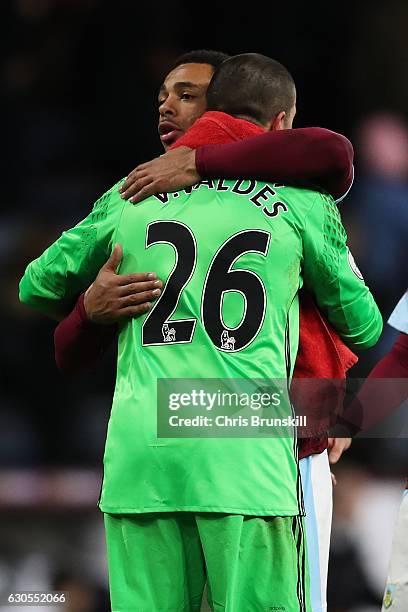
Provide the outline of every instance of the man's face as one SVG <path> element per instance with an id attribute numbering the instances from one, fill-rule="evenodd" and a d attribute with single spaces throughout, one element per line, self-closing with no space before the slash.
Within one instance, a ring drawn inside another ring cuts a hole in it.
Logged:
<path id="1" fill-rule="evenodd" d="M 191 63 L 180 65 L 170 72 L 165 79 L 159 93 L 159 123 L 158 128 L 161 141 L 165 150 L 177 141 L 206 110 L 206 92 L 214 71 L 213 67 L 208 64 Z"/>

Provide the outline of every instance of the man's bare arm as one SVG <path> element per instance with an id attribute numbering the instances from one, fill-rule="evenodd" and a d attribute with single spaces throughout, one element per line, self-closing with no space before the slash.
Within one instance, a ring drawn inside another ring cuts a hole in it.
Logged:
<path id="1" fill-rule="evenodd" d="M 123 198 L 138 202 L 155 193 L 169 191 L 175 191 L 192 185 L 202 178 L 235 178 L 239 176 L 269 181 L 296 182 L 308 182 L 326 191 L 338 199 L 345 195 L 351 186 L 353 179 L 353 148 L 348 139 L 341 135 L 323 128 L 300 128 L 291 130 L 281 130 L 268 132 L 237 142 L 199 147 L 196 151 L 192 149 L 176 144 L 172 150 L 154 160 L 140 165 L 129 174 L 120 191 Z M 182 145 L 183 138 L 179 141 Z"/>

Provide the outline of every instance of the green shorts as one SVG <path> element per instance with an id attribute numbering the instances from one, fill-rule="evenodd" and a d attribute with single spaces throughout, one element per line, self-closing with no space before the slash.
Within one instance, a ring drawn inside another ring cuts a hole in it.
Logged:
<path id="1" fill-rule="evenodd" d="M 177 512 L 123 515 L 104 514 L 112 612 L 199 612 L 205 583 L 208 587 L 208 603 L 212 611 L 245 612 L 280 611 L 285 612 L 310 612 L 309 583 L 306 556 L 303 519 L 299 517 L 260 517 L 204 513 Z"/>

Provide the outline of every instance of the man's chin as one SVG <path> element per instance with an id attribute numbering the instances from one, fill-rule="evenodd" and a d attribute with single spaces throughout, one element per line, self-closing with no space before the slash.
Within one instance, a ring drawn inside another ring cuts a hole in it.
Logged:
<path id="1" fill-rule="evenodd" d="M 178 141 L 180 137 L 184 135 L 183 132 L 180 132 L 172 138 L 165 141 L 161 140 L 162 145 L 166 153 L 177 141 Z"/>

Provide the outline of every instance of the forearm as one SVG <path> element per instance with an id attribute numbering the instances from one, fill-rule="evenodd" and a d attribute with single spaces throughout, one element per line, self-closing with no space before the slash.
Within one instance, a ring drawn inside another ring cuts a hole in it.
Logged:
<path id="1" fill-rule="evenodd" d="M 71 375 L 87 371 L 99 361 L 116 336 L 117 330 L 117 325 L 97 325 L 89 321 L 86 315 L 83 302 L 84 294 L 81 294 L 74 308 L 68 316 L 56 327 L 54 335 L 55 353 L 56 364 L 63 373 Z"/>
<path id="2" fill-rule="evenodd" d="M 344 195 L 350 187 L 353 179 L 353 148 L 348 139 L 341 135 L 323 128 L 297 128 L 299 129 L 271 131 L 252 137 L 240 142 L 221 145 L 207 145 L 196 150 L 196 164 L 198 173 L 204 178 L 215 178 L 219 177 L 232 178 L 239 176 L 271 181 L 293 182 L 306 181 L 314 184 L 326 190 L 336 199 Z"/>

